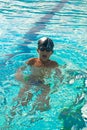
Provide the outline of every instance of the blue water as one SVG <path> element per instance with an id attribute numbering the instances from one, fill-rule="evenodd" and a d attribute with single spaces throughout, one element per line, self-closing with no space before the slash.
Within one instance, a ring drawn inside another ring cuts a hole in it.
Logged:
<path id="1" fill-rule="evenodd" d="M 1 28 L 0 35 L 0 130 L 4 129 L 15 130 L 62 130 L 60 129 L 67 130 L 72 130 L 70 129 L 78 130 L 87 129 L 86 123 L 87 121 L 87 1 L 85 0 L 53 0 L 48 1 L 46 0 L 38 1 L 40 0 L 35 0 L 31 1 L 27 0 L 16 0 L 12 1 L 8 0 L 0 0 L 0 30 Z M 43 112 L 37 111 L 33 115 L 29 112 L 32 106 L 32 102 L 26 107 L 17 108 L 21 110 L 21 116 L 18 112 L 17 115 L 9 126 L 9 128 L 4 127 L 9 123 L 6 122 L 6 118 L 12 106 L 13 98 L 16 97 L 21 86 L 21 84 L 15 80 L 14 74 L 19 66 L 23 65 L 25 61 L 29 58 L 38 56 L 36 49 L 37 49 L 37 42 L 39 38 L 45 36 L 50 37 L 55 43 L 54 53 L 51 58 L 59 63 L 61 69 L 64 76 L 63 81 L 55 92 L 50 94 L 50 101 L 51 109 Z M 31 123 L 31 119 L 35 118 L 35 121 Z"/>

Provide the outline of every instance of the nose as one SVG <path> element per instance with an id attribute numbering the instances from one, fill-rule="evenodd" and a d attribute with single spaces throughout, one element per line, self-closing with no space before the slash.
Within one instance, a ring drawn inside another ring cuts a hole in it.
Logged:
<path id="1" fill-rule="evenodd" d="M 44 54 L 48 54 L 48 53 L 45 49 L 43 52 Z"/>
<path id="2" fill-rule="evenodd" d="M 47 52 L 45 49 L 44 52 Z"/>

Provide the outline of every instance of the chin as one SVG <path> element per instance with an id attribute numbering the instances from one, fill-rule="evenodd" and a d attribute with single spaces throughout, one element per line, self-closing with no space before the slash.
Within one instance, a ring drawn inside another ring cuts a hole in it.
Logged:
<path id="1" fill-rule="evenodd" d="M 48 59 L 43 59 L 43 61 L 48 61 Z"/>
<path id="2" fill-rule="evenodd" d="M 48 59 L 46 58 L 42 58 L 42 61 L 48 61 Z"/>

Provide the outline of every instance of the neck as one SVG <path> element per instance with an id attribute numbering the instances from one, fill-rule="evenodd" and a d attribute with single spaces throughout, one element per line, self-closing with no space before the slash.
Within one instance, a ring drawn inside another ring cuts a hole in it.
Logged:
<path id="1" fill-rule="evenodd" d="M 39 57 L 40 62 L 44 64 L 48 64 L 50 60 L 49 59 L 47 60 L 43 60 L 40 58 Z"/>

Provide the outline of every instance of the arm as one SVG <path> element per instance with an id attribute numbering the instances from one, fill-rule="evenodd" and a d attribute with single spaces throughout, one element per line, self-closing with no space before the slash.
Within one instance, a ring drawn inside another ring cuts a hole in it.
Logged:
<path id="1" fill-rule="evenodd" d="M 23 77 L 23 72 L 27 67 L 27 65 L 20 67 L 17 71 L 15 75 L 16 79 L 19 81 L 24 82 L 24 77 L 23 79 L 24 75 Z"/>
<path id="2" fill-rule="evenodd" d="M 60 84 L 62 82 L 63 78 L 63 76 L 61 71 L 57 66 L 56 71 L 56 78 L 57 76 L 60 81 Z"/>
<path id="3" fill-rule="evenodd" d="M 51 94 L 58 91 L 58 89 L 62 83 L 63 79 L 63 76 L 61 71 L 59 67 L 58 66 L 55 68 L 54 81 L 54 85 L 51 91 Z"/>
<path id="4" fill-rule="evenodd" d="M 24 79 L 23 72 L 27 67 L 28 66 L 32 66 L 34 64 L 35 60 L 35 58 L 32 58 L 28 60 L 24 66 L 20 67 L 17 71 L 15 76 L 17 80 L 22 81 L 20 82 L 25 82 Z"/>
<path id="5" fill-rule="evenodd" d="M 55 63 L 54 67 L 55 65 L 55 74 L 54 78 L 59 80 L 60 82 L 61 83 L 63 79 L 63 77 L 59 64 L 57 62 L 53 62 Z"/>

